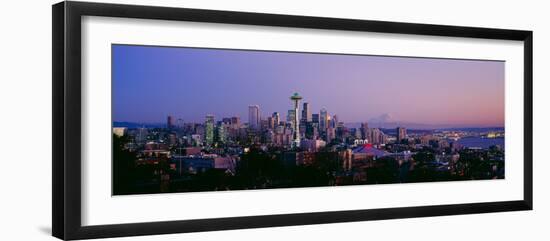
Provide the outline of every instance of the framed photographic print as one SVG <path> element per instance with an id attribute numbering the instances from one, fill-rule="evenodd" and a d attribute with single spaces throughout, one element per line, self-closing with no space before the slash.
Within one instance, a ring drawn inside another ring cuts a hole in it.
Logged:
<path id="1" fill-rule="evenodd" d="M 528 31 L 236 12 L 65 1 L 53 6 L 53 236 L 63 239 L 79 239 L 328 223 L 523 210 L 532 210 L 532 32 Z"/>

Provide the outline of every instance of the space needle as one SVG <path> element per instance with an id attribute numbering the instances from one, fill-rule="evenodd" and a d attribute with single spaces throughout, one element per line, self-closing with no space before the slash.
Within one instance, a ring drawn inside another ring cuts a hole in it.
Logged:
<path id="1" fill-rule="evenodd" d="M 294 106 L 294 117 L 292 121 L 293 123 L 294 128 L 293 139 L 293 146 L 297 148 L 300 144 L 300 140 L 299 123 L 299 102 L 302 98 L 298 93 L 294 93 L 290 98 L 293 102 Z"/>

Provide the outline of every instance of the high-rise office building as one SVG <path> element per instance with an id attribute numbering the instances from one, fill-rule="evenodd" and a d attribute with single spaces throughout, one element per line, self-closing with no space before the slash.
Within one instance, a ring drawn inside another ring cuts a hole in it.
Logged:
<path id="1" fill-rule="evenodd" d="M 319 123 L 319 114 L 312 114 L 312 118 L 311 122 L 314 123 L 320 124 Z"/>
<path id="2" fill-rule="evenodd" d="M 182 118 L 178 118 L 176 121 L 176 127 L 179 128 L 183 128 L 184 124 L 185 124 L 183 119 Z"/>
<path id="3" fill-rule="evenodd" d="M 205 121 L 205 141 L 207 146 L 209 146 L 213 144 L 214 140 L 214 124 L 215 126 L 214 116 L 212 115 L 207 115 Z"/>
<path id="4" fill-rule="evenodd" d="M 310 106 L 308 102 L 304 102 L 303 104 L 303 108 L 302 112 L 301 121 L 303 123 L 311 122 L 311 111 Z"/>
<path id="5" fill-rule="evenodd" d="M 231 125 L 233 129 L 238 129 L 240 126 L 240 117 L 234 116 L 236 117 L 231 117 Z"/>
<path id="6" fill-rule="evenodd" d="M 402 127 L 398 127 L 396 128 L 397 136 L 396 134 L 397 139 L 397 143 L 401 143 L 403 139 L 404 140 L 407 137 L 407 133 L 406 128 Z"/>
<path id="7" fill-rule="evenodd" d="M 261 120 L 260 121 L 260 128 L 261 130 L 265 130 L 270 128 L 269 120 L 263 119 Z M 268 119 L 271 118 L 270 116 Z"/>
<path id="8" fill-rule="evenodd" d="M 298 116 L 299 110 L 299 102 L 302 98 L 298 93 L 294 93 L 290 98 L 293 103 L 294 112 L 295 114 L 293 122 L 294 129 L 293 136 L 293 146 L 295 147 L 299 147 L 300 145 L 300 139 L 299 120 Z"/>
<path id="9" fill-rule="evenodd" d="M 334 128 L 330 127 L 329 126 L 326 130 L 326 141 L 327 143 L 331 143 L 336 137 L 336 130 Z"/>
<path id="10" fill-rule="evenodd" d="M 270 129 L 274 129 L 276 125 L 275 124 L 274 118 L 271 116 L 270 117 L 269 116 L 267 120 L 268 124 L 268 128 Z"/>
<path id="11" fill-rule="evenodd" d="M 279 126 L 280 124 L 280 117 L 279 112 L 274 112 L 272 115 L 273 120 L 275 127 Z"/>
<path id="12" fill-rule="evenodd" d="M 329 124 L 329 118 L 327 110 L 323 108 L 323 109 L 320 110 L 320 120 L 319 125 L 320 131 L 321 133 L 325 133 L 327 128 L 328 128 Z"/>
<path id="13" fill-rule="evenodd" d="M 167 118 L 167 128 L 170 129 L 174 128 L 175 124 L 175 120 L 173 116 L 169 115 Z"/>
<path id="14" fill-rule="evenodd" d="M 332 119 L 331 117 L 330 125 L 332 128 L 336 128 L 338 124 L 338 117 L 337 115 L 333 115 Z"/>
<path id="15" fill-rule="evenodd" d="M 368 127 L 368 123 L 366 122 L 363 123 L 362 122 L 359 130 L 361 135 L 362 140 L 363 139 L 367 139 L 370 143 L 371 140 L 368 137 L 368 132 L 369 128 Z"/>
<path id="16" fill-rule="evenodd" d="M 249 108 L 249 127 L 253 129 L 259 129 L 260 125 L 260 110 L 258 105 L 250 105 Z"/>
<path id="17" fill-rule="evenodd" d="M 216 128 L 216 138 L 217 142 L 221 144 L 225 144 L 226 140 L 227 140 L 226 125 L 225 123 L 221 122 L 220 124 L 219 122 Z"/>

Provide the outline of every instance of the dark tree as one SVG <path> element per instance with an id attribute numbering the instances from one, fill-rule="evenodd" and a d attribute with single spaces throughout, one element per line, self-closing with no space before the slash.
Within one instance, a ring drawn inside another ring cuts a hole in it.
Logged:
<path id="1" fill-rule="evenodd" d="M 113 158 L 112 162 L 113 170 L 113 194 L 118 195 L 126 194 L 130 194 L 134 193 L 134 189 L 135 171 L 136 171 L 135 164 L 136 154 L 124 149 L 124 145 L 127 141 L 126 137 L 119 137 L 113 134 Z"/>

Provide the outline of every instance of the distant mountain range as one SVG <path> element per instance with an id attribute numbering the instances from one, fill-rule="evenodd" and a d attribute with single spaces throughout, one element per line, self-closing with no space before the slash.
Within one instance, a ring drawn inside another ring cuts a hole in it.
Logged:
<path id="1" fill-rule="evenodd" d="M 398 121 L 394 120 L 390 114 L 386 113 L 376 117 L 368 120 L 368 126 L 371 128 L 389 129 L 393 129 L 399 127 L 404 127 L 408 129 L 425 130 L 436 130 L 459 129 L 464 130 L 470 128 L 481 128 L 485 129 L 490 128 L 497 128 L 503 129 L 503 127 L 485 126 L 464 125 L 448 124 L 428 124 L 409 122 Z M 346 127 L 357 128 L 361 126 L 360 121 L 355 123 L 346 123 Z"/>
<path id="2" fill-rule="evenodd" d="M 159 128 L 166 127 L 166 124 L 162 123 L 145 123 L 127 122 L 115 122 L 117 121 L 113 122 L 113 127 L 117 127 L 136 128 Z"/>
<path id="3" fill-rule="evenodd" d="M 440 124 L 426 124 L 407 122 L 368 122 L 369 129 L 370 128 L 391 129 L 399 127 L 404 127 L 408 129 L 427 130 L 441 130 L 462 129 L 460 130 L 469 129 L 477 129 L 481 128 L 486 129 L 503 129 L 503 127 L 485 126 L 478 126 L 466 125 L 458 126 L 460 125 Z M 361 123 L 346 123 L 345 126 L 352 128 L 359 128 L 361 125 Z"/>
<path id="4" fill-rule="evenodd" d="M 503 127 L 467 126 L 445 125 L 423 124 L 403 122 L 386 122 L 384 123 L 368 122 L 369 128 L 378 128 L 386 130 L 396 129 L 394 128 L 399 127 L 404 127 L 410 130 L 471 130 L 475 130 L 479 131 L 481 129 L 484 131 L 496 131 L 503 130 Z M 126 122 L 113 122 L 113 127 L 140 128 L 163 128 L 167 125 L 163 123 L 148 123 Z M 359 128 L 362 124 L 358 122 L 354 122 L 352 123 L 345 123 L 345 126 L 349 128 Z"/>

